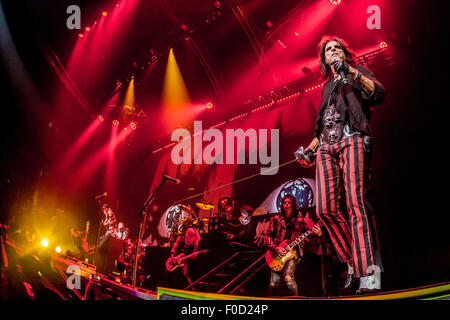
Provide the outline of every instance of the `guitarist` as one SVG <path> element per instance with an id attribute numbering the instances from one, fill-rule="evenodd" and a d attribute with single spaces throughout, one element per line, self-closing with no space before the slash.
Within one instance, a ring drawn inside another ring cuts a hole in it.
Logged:
<path id="1" fill-rule="evenodd" d="M 188 228 L 185 234 L 178 236 L 171 250 L 171 258 L 175 266 L 177 264 L 176 257 L 182 257 L 197 251 L 201 237 L 197 229 L 193 228 Z M 181 272 L 183 277 L 190 286 L 192 282 L 189 275 L 189 269 L 188 264 L 190 259 L 189 259 L 183 261 L 183 265 L 181 268 Z M 193 256 L 191 259 L 196 259 L 197 256 Z"/>
<path id="2" fill-rule="evenodd" d="M 266 237 L 265 242 L 271 250 L 274 250 L 277 255 L 283 256 L 287 253 L 285 247 L 289 242 L 294 240 L 307 230 L 306 224 L 304 219 L 298 210 L 295 197 L 287 193 L 282 199 L 281 212 L 273 215 L 270 220 L 268 229 L 266 232 Z M 299 243 L 294 249 L 297 255 L 292 259 L 288 260 L 281 271 L 277 272 L 271 270 L 271 274 L 268 292 L 269 295 L 274 295 L 279 289 L 281 275 L 282 276 L 291 295 L 298 296 L 298 286 L 295 277 L 296 268 L 303 253 Z M 320 227 L 315 227 L 314 231 L 317 235 L 321 235 Z"/>
<path id="3" fill-rule="evenodd" d="M 87 236 L 89 231 L 89 220 L 86 224 L 86 229 L 84 230 L 79 230 L 77 227 L 76 229 L 72 227 L 70 230 L 71 234 L 71 237 L 75 247 L 78 251 L 78 252 L 75 257 L 80 260 L 83 261 L 88 257 L 89 253 L 89 249 L 87 240 Z"/>

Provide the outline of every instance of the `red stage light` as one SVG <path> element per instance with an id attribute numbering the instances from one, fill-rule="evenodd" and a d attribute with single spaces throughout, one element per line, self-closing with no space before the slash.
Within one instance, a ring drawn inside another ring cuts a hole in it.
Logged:
<path id="1" fill-rule="evenodd" d="M 213 108 L 213 104 L 210 102 L 209 101 L 206 105 L 207 110 L 208 109 L 212 109 Z"/>
<path id="2" fill-rule="evenodd" d="M 103 11 L 102 14 L 103 16 L 107 16 L 109 14 L 105 11 Z"/>
<path id="3" fill-rule="evenodd" d="M 330 3 L 333 5 L 337 5 L 341 3 L 341 0 L 330 0 Z"/>
<path id="4" fill-rule="evenodd" d="M 112 123 L 113 125 L 118 126 L 119 125 L 119 121 L 117 120 L 113 120 Z"/>
<path id="5" fill-rule="evenodd" d="M 381 42 L 379 45 L 380 49 L 383 49 L 387 47 L 388 46 L 386 42 Z"/>
<path id="6" fill-rule="evenodd" d="M 136 128 L 136 123 L 135 122 L 131 122 L 130 125 L 131 129 L 135 130 Z"/>
<path id="7" fill-rule="evenodd" d="M 85 29 L 86 31 L 90 31 L 92 29 L 90 27 L 86 27 Z"/>
<path id="8" fill-rule="evenodd" d="M 81 38 L 85 37 L 84 36 L 84 35 L 80 33 L 78 36 Z"/>
<path id="9" fill-rule="evenodd" d="M 99 115 L 98 118 L 99 121 L 103 122 L 104 120 L 103 116 L 101 115 Z"/>

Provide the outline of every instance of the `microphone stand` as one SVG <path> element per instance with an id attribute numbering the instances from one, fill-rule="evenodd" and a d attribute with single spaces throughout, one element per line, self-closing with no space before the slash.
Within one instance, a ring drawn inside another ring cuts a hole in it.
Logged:
<path id="1" fill-rule="evenodd" d="M 98 225 L 98 229 L 97 231 L 95 248 L 94 253 L 92 265 L 96 266 L 96 258 L 98 247 L 98 243 L 100 235 L 101 226 L 103 211 L 101 197 L 100 199 L 99 197 L 98 202 L 100 206 L 100 217 Z M 96 269 L 97 271 L 97 266 Z"/>
<path id="2" fill-rule="evenodd" d="M 152 201 L 154 200 L 155 196 L 158 191 L 166 181 L 167 179 L 165 176 L 159 185 L 148 199 L 142 208 L 138 213 L 137 217 L 141 217 L 139 228 L 136 245 L 135 259 L 134 261 L 133 268 L 132 287 L 134 288 L 136 287 L 137 267 L 139 256 L 139 247 L 142 234 L 145 225 L 146 217 L 146 212 L 147 208 Z"/>

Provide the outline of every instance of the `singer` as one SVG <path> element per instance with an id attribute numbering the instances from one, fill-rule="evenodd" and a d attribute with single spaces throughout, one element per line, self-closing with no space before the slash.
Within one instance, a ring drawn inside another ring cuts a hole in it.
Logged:
<path id="1" fill-rule="evenodd" d="M 369 292 L 381 289 L 380 274 L 383 270 L 378 245 L 371 203 L 368 197 L 369 167 L 373 146 L 373 139 L 369 123 L 373 106 L 381 104 L 385 96 L 384 88 L 367 68 L 361 64 L 355 65 L 354 56 L 345 41 L 334 36 L 324 36 L 318 46 L 320 67 L 326 82 L 323 87 L 313 140 L 306 149 L 300 148 L 296 154 L 299 164 L 308 168 L 316 163 L 316 212 L 327 229 L 339 259 L 348 265 L 347 277 L 343 289 L 355 290 L 359 279 L 359 288 L 356 293 Z M 348 212 L 348 222 L 339 209 L 340 190 L 344 191 Z"/>

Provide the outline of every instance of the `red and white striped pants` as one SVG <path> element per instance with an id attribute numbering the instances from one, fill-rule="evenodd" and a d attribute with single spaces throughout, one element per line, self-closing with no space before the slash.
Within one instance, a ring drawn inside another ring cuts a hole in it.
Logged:
<path id="1" fill-rule="evenodd" d="M 343 263 L 352 259 L 356 277 L 369 275 L 381 265 L 373 220 L 372 207 L 368 199 L 369 161 L 370 156 L 363 148 L 363 138 L 359 135 L 355 135 L 334 144 L 325 144 L 318 148 L 316 160 L 316 209 L 318 216 L 326 227 L 338 256 Z M 349 217 L 349 222 L 345 219 L 339 209 L 339 193 L 344 186 Z"/>

